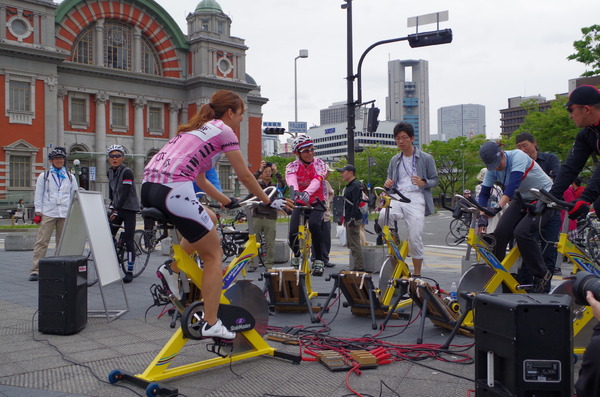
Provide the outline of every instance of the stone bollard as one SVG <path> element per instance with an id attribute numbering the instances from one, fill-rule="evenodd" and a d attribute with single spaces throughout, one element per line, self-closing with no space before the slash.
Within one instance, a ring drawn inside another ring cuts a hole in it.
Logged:
<path id="1" fill-rule="evenodd" d="M 36 239 L 36 233 L 30 233 L 26 232 L 24 233 L 8 233 L 5 238 L 5 251 L 33 251 Z"/>
<path id="2" fill-rule="evenodd" d="M 275 255 L 274 262 L 277 263 L 287 263 L 290 259 L 290 248 L 287 240 L 276 240 L 275 243 Z"/>
<path id="3" fill-rule="evenodd" d="M 372 272 L 379 272 L 384 261 L 386 256 L 386 246 L 363 246 L 362 248 L 364 261 L 365 265 L 365 271 Z M 354 261 L 350 252 L 349 253 L 349 270 L 354 270 Z"/>

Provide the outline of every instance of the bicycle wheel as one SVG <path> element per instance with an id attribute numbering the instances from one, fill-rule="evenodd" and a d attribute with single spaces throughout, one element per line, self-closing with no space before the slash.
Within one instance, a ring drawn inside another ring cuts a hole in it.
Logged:
<path id="1" fill-rule="evenodd" d="M 586 230 L 585 242 L 586 240 L 586 247 L 591 260 L 592 260 L 598 265 L 600 265 L 600 233 L 595 228 L 591 227 Z"/>
<path id="2" fill-rule="evenodd" d="M 469 228 L 461 219 L 453 219 L 450 224 L 450 231 L 453 236 L 457 239 L 465 238 L 468 234 Z"/>
<path id="3" fill-rule="evenodd" d="M 144 253 L 141 249 L 138 243 L 134 239 L 134 253 L 135 255 L 134 264 L 132 272 L 134 278 L 138 277 L 145 269 L 149 261 L 150 253 Z M 126 273 L 128 270 L 128 264 L 127 251 L 124 245 L 120 250 L 117 251 L 117 256 L 123 272 Z"/>
<path id="4" fill-rule="evenodd" d="M 447 233 L 446 240 L 445 240 L 447 245 L 450 246 L 457 246 L 465 241 L 466 237 L 466 236 L 461 237 L 457 238 L 451 231 Z"/>
<path id="5" fill-rule="evenodd" d="M 140 230 L 136 230 L 134 233 L 134 239 L 137 244 L 142 252 L 146 254 L 151 253 L 155 250 L 156 244 L 156 230 L 154 229 L 150 231 Z"/>

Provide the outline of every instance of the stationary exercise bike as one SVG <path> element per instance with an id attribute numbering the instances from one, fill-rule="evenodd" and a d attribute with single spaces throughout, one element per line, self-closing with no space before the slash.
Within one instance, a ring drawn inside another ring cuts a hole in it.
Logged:
<path id="1" fill-rule="evenodd" d="M 235 281 L 238 275 L 244 271 L 244 267 L 258 254 L 259 248 L 254 231 L 252 219 L 252 210 L 261 203 L 253 196 L 240 202 L 248 216 L 249 238 L 243 251 L 229 263 L 224 273 L 222 291 L 218 316 L 228 329 L 238 334 L 232 342 L 216 338 L 205 338 L 209 343 L 206 349 L 218 356 L 214 358 L 185 364 L 172 368 L 168 368 L 189 340 L 201 340 L 200 323 L 203 307 L 203 301 L 195 301 L 182 311 L 180 327 L 151 362 L 143 373 L 134 375 L 120 370 L 115 370 L 110 373 L 108 379 L 112 384 L 124 380 L 145 388 L 147 396 L 168 395 L 177 394 L 177 389 L 156 383 L 159 381 L 221 365 L 228 365 L 233 362 L 263 355 L 268 355 L 286 359 L 296 363 L 300 362 L 301 357 L 281 352 L 270 346 L 263 338 L 268 326 L 268 306 L 263 291 L 248 280 Z M 177 233 L 173 233 L 172 241 L 173 257 L 179 267 L 199 289 L 202 284 L 203 271 L 192 257 L 185 252 L 179 243 Z M 142 211 L 144 217 L 149 217 L 172 228 L 170 221 L 162 212 L 155 208 L 146 208 Z M 271 197 L 274 193 L 276 188 L 270 187 L 264 190 Z"/>
<path id="2" fill-rule="evenodd" d="M 265 281 L 265 289 L 268 294 L 271 308 L 279 312 L 308 312 L 312 323 L 316 323 L 320 321 L 313 312 L 320 310 L 312 306 L 312 299 L 327 295 L 315 291 L 312 286 L 311 257 L 312 235 L 307 223 L 306 211 L 317 210 L 325 210 L 325 204 L 317 198 L 317 202 L 312 205 L 296 202 L 294 208 L 300 210 L 300 219 L 298 227 L 297 239 L 299 243 L 300 255 L 298 268 L 289 267 L 272 269 L 263 273 Z"/>

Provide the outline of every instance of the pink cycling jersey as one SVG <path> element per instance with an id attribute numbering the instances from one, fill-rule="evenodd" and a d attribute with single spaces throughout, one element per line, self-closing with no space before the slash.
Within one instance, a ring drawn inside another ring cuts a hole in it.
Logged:
<path id="1" fill-rule="evenodd" d="M 323 201 L 325 200 L 323 181 L 327 174 L 327 165 L 320 159 L 315 158 L 312 163 L 307 165 L 298 159 L 290 163 L 286 167 L 286 182 L 288 186 L 292 187 L 299 192 L 305 191 L 310 194 L 309 203 L 313 204 L 316 200 L 318 198 Z"/>
<path id="2" fill-rule="evenodd" d="M 195 180 L 198 174 L 205 172 L 215 166 L 223 152 L 231 151 L 240 149 L 239 142 L 233 130 L 219 119 L 206 122 L 200 129 L 181 133 L 173 138 L 155 155 L 145 168 L 144 173 L 144 182 L 165 183 Z"/>

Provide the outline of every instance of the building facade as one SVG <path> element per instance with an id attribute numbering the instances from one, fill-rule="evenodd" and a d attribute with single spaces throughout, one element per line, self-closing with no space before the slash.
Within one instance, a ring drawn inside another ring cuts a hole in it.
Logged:
<path id="1" fill-rule="evenodd" d="M 438 140 L 445 141 L 456 137 L 463 136 L 469 138 L 481 134 L 486 135 L 485 106 L 476 104 L 462 104 L 457 105 L 442 107 L 438 109 Z"/>
<path id="2" fill-rule="evenodd" d="M 169 14 L 153 0 L 64 0 L 59 6 L 49 0 L 12 0 L 0 6 L 0 85 L 6 92 L 0 98 L 1 113 L 0 200 L 8 201 L 31 198 L 37 176 L 47 167 L 47 151 L 56 146 L 65 146 L 69 154 L 67 166 L 76 173 L 89 170 L 89 189 L 107 192 L 106 147 L 118 143 L 126 148 L 126 164 L 133 169 L 137 180 L 141 181 L 144 164 L 177 132 L 178 125 L 186 122 L 218 89 L 228 89 L 240 93 L 246 104 L 246 115 L 238 133 L 243 154 L 251 167 L 260 165 L 262 106 L 268 101 L 260 95 L 259 85 L 246 73 L 246 46 L 244 40 L 230 35 L 231 20 L 215 0 L 202 0 L 194 11 L 187 16 L 187 36 L 183 33 Z M 233 190 L 229 165 L 219 165 L 223 188 Z M 77 168 L 73 163 L 74 159 L 81 160 Z"/>
<path id="3" fill-rule="evenodd" d="M 538 109 L 539 111 L 543 111 L 547 109 L 551 106 L 551 102 L 547 101 L 545 97 L 538 95 L 537 96 L 521 97 L 521 96 L 508 99 L 508 108 L 500 110 L 501 132 L 501 136 L 510 137 L 514 131 L 516 131 L 525 120 L 528 111 L 520 105 L 527 101 L 533 101 L 537 103 Z"/>
<path id="4" fill-rule="evenodd" d="M 424 60 L 395 60 L 388 62 L 388 96 L 386 99 L 386 120 L 396 122 L 403 121 L 411 123 L 415 130 L 415 144 L 419 146 L 423 144 L 429 143 L 430 131 L 429 102 L 429 84 L 428 61 Z"/>

